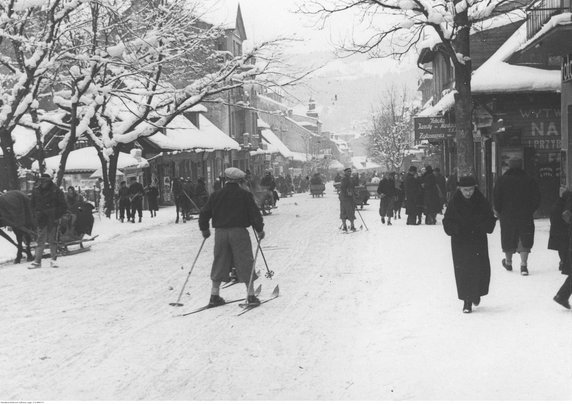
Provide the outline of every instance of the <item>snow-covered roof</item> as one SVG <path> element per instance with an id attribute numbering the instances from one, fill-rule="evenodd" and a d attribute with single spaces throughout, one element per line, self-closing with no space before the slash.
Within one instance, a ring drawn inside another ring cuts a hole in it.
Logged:
<path id="1" fill-rule="evenodd" d="M 308 157 L 306 153 L 292 151 L 290 152 L 294 161 L 304 162 L 308 161 Z"/>
<path id="2" fill-rule="evenodd" d="M 279 102 L 271 98 L 264 95 L 259 94 L 258 97 L 260 100 L 273 105 L 277 107 L 279 111 L 286 112 L 292 108 L 287 105 Z M 267 111 L 270 112 L 274 112 L 272 111 Z"/>
<path id="3" fill-rule="evenodd" d="M 456 91 L 451 91 L 441 98 L 436 104 L 432 106 L 430 105 L 418 113 L 417 116 L 422 117 L 434 116 L 441 115 L 453 107 L 455 103 L 454 96 L 456 93 Z"/>
<path id="4" fill-rule="evenodd" d="M 264 140 L 268 143 L 268 150 L 274 150 L 279 153 L 285 158 L 292 157 L 292 152 L 288 148 L 278 137 L 272 130 L 268 129 L 262 129 L 261 134 Z"/>
<path id="5" fill-rule="evenodd" d="M 11 133 L 14 144 L 14 151 L 17 159 L 27 155 L 29 153 L 36 147 L 37 143 L 36 135 L 34 130 L 18 124 Z M 42 134 L 42 138 L 54 128 L 55 124 L 43 121 L 40 124 L 40 129 Z M 50 118 L 51 120 L 58 121 L 62 119 L 65 113 L 62 112 L 58 113 L 47 113 L 42 115 Z M 0 156 L 3 156 L 3 151 L 0 147 Z"/>
<path id="6" fill-rule="evenodd" d="M 365 156 L 355 156 L 351 158 L 353 168 L 357 170 L 363 170 L 376 169 L 381 168 L 381 165 L 370 160 Z"/>
<path id="7" fill-rule="evenodd" d="M 193 150 L 199 149 L 204 150 L 240 150 L 240 145 L 228 136 L 211 122 L 202 114 L 198 114 L 200 130 L 192 122 L 182 115 L 175 117 L 167 127 L 165 133 L 159 132 L 145 139 L 162 149 L 174 151 Z"/>
<path id="8" fill-rule="evenodd" d="M 526 37 L 526 24 L 522 24 L 522 26 L 480 67 L 473 74 L 471 84 L 473 93 L 482 93 L 499 92 L 504 93 L 540 91 L 560 91 L 561 87 L 561 79 L 559 70 L 547 70 L 524 66 L 511 65 L 506 62 L 511 56 L 527 42 Z"/>
<path id="9" fill-rule="evenodd" d="M 334 160 L 331 161 L 329 165 L 329 169 L 340 169 L 340 170 L 344 169 L 344 165 L 340 162 L 339 161 L 334 159 Z"/>
<path id="10" fill-rule="evenodd" d="M 70 153 L 66 162 L 66 173 L 79 172 L 92 172 L 98 169 L 101 169 L 101 164 L 95 147 L 87 147 L 80 149 L 74 150 Z M 142 168 L 150 166 L 148 162 L 145 158 L 137 158 L 127 153 L 120 153 L 118 159 L 117 168 L 121 170 L 128 168 Z M 57 155 L 45 159 L 46 167 L 49 171 L 56 172 L 59 168 L 61 157 L 61 155 Z M 32 170 L 38 170 L 38 163 L 36 160 L 32 165 Z"/>

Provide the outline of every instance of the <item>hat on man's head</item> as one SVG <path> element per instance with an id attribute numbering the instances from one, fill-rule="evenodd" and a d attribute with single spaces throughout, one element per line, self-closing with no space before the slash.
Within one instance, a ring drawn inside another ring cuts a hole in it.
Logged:
<path id="1" fill-rule="evenodd" d="M 235 167 L 230 167 L 225 170 L 225 177 L 229 180 L 239 180 L 245 178 L 246 174 L 241 170 Z"/>
<path id="2" fill-rule="evenodd" d="M 409 171 L 411 172 L 415 172 L 417 171 L 417 167 L 412 165 L 412 166 L 409 167 Z"/>
<path id="3" fill-rule="evenodd" d="M 51 180 L 52 179 L 51 175 L 47 173 L 42 173 L 44 174 L 41 174 L 40 178 L 49 179 Z"/>
<path id="4" fill-rule="evenodd" d="M 345 167 L 344 172 L 351 172 L 351 168 L 349 167 L 347 168 L 346 169 Z"/>
<path id="5" fill-rule="evenodd" d="M 478 184 L 473 176 L 462 176 L 464 177 L 460 177 L 457 184 L 460 187 L 468 187 L 475 186 Z"/>

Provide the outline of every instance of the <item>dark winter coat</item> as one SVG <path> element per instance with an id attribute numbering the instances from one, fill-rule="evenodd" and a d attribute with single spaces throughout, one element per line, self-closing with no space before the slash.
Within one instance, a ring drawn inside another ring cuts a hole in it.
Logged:
<path id="1" fill-rule="evenodd" d="M 32 192 L 31 203 L 31 208 L 35 215 L 36 220 L 39 227 L 43 227 L 54 224 L 58 220 L 65 214 L 68 208 L 63 191 L 50 181 L 46 186 L 40 185 L 35 187 Z"/>
<path id="2" fill-rule="evenodd" d="M 276 188 L 276 182 L 272 176 L 273 175 L 265 175 L 260 182 L 260 185 L 267 188 L 272 191 L 273 190 Z"/>
<path id="3" fill-rule="evenodd" d="M 571 253 L 572 249 L 571 230 L 570 225 L 565 222 L 562 217 L 562 214 L 566 208 L 572 201 L 572 192 L 566 191 L 556 202 L 552 208 L 550 214 L 550 228 L 548 245 L 548 249 L 559 251 L 560 263 L 559 268 L 563 274 L 569 275 L 572 274 L 572 261 Z"/>
<path id="4" fill-rule="evenodd" d="M 437 185 L 436 178 L 432 171 L 427 171 L 421 178 L 422 182 L 423 192 L 423 206 L 425 214 L 433 214 L 440 213 L 442 209 L 441 199 L 439 195 L 439 190 Z"/>
<path id="5" fill-rule="evenodd" d="M 146 188 L 146 192 L 147 196 L 149 210 L 156 211 L 158 210 L 158 200 L 159 192 L 157 186 L 153 185 L 151 185 Z"/>
<path id="6" fill-rule="evenodd" d="M 455 192 L 448 205 L 444 215 L 443 226 L 447 235 L 451 236 L 451 244 L 458 299 L 464 300 L 486 295 L 489 291 L 490 273 L 490 263 L 488 249 L 487 233 L 492 233 L 495 227 L 496 219 L 489 204 L 480 191 L 477 188 L 470 199 L 466 199 L 459 190 Z"/>
<path id="7" fill-rule="evenodd" d="M 538 185 L 535 180 L 531 177 L 523 170 L 519 168 L 511 168 L 504 173 L 496 182 L 493 193 L 493 200 L 494 208 L 499 217 L 501 226 L 501 242 L 503 251 L 515 251 L 519 236 L 524 248 L 531 248 L 534 240 L 534 228 L 533 215 L 540 204 L 541 195 Z"/>
<path id="8" fill-rule="evenodd" d="M 355 184 L 353 178 L 348 176 L 344 176 L 341 181 L 340 187 L 339 198 L 340 200 L 345 199 L 349 199 L 353 201 L 355 188 Z"/>
<path id="9" fill-rule="evenodd" d="M 380 202 L 379 213 L 382 217 L 386 216 L 390 218 L 393 216 L 393 210 L 394 204 L 396 197 L 397 191 L 395 185 L 395 180 L 390 178 L 383 178 L 378 185 L 377 192 L 380 197 Z"/>
<path id="10" fill-rule="evenodd" d="M 129 196 L 132 201 L 136 199 L 140 199 L 143 197 L 144 193 L 144 189 L 142 185 L 142 184 L 135 182 L 128 186 L 129 192 Z"/>
<path id="11" fill-rule="evenodd" d="M 409 173 L 405 176 L 404 184 L 405 198 L 405 202 L 406 214 L 411 215 L 417 214 L 418 210 L 418 201 L 422 195 L 422 191 L 419 183 L 417 179 L 413 174 Z"/>
<path id="12" fill-rule="evenodd" d="M 439 191 L 439 195 L 441 203 L 441 206 L 446 203 L 447 199 L 447 190 L 446 181 L 445 177 L 441 174 L 434 174 L 435 176 L 437 186 Z"/>
<path id="13" fill-rule="evenodd" d="M 241 227 L 246 228 L 251 226 L 258 232 L 263 231 L 264 224 L 260 211 L 256 204 L 252 193 L 240 187 L 238 183 L 232 182 L 227 182 L 221 190 L 216 191 L 211 194 L 206 204 L 201 208 L 199 218 L 199 226 L 200 230 L 209 230 L 209 221 L 212 217 L 212 227 L 217 228 L 226 228 Z"/>

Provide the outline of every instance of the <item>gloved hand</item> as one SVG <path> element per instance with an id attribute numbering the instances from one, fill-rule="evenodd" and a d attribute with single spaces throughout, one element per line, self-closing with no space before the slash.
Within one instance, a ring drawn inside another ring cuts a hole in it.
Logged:
<path id="1" fill-rule="evenodd" d="M 263 231 L 259 232 L 257 232 L 258 237 L 259 241 L 263 239 L 265 236 L 265 232 Z"/>
<path id="2" fill-rule="evenodd" d="M 211 234 L 209 229 L 205 230 L 203 230 L 201 231 L 203 236 L 205 239 L 209 237 L 210 237 Z"/>

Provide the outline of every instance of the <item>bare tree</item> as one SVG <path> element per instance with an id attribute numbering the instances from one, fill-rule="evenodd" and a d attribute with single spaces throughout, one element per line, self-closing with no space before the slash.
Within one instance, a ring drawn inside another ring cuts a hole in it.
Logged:
<path id="1" fill-rule="evenodd" d="M 408 92 L 406 87 L 402 88 L 400 93 L 393 86 L 387 90 L 377 110 L 372 113 L 371 127 L 367 132 L 369 147 L 369 155 L 375 161 L 384 165 L 388 171 L 395 171 L 400 170 L 403 162 L 406 151 L 411 147 L 411 137 L 413 129 L 413 116 L 416 110 L 408 98 Z"/>
<path id="2" fill-rule="evenodd" d="M 317 16 L 321 18 L 322 23 L 334 14 L 354 12 L 358 23 L 367 30 L 367 34 L 352 38 L 338 46 L 342 52 L 369 54 L 372 57 L 391 57 L 401 58 L 414 49 L 427 47 L 445 54 L 451 61 L 454 67 L 455 81 L 455 107 L 457 156 L 459 175 L 474 174 L 473 142 L 471 126 L 472 99 L 471 94 L 471 79 L 472 69 L 469 38 L 472 27 L 496 14 L 507 14 L 507 11 L 526 4 L 526 0 L 423 0 L 307 0 L 300 5 L 300 12 Z"/>

